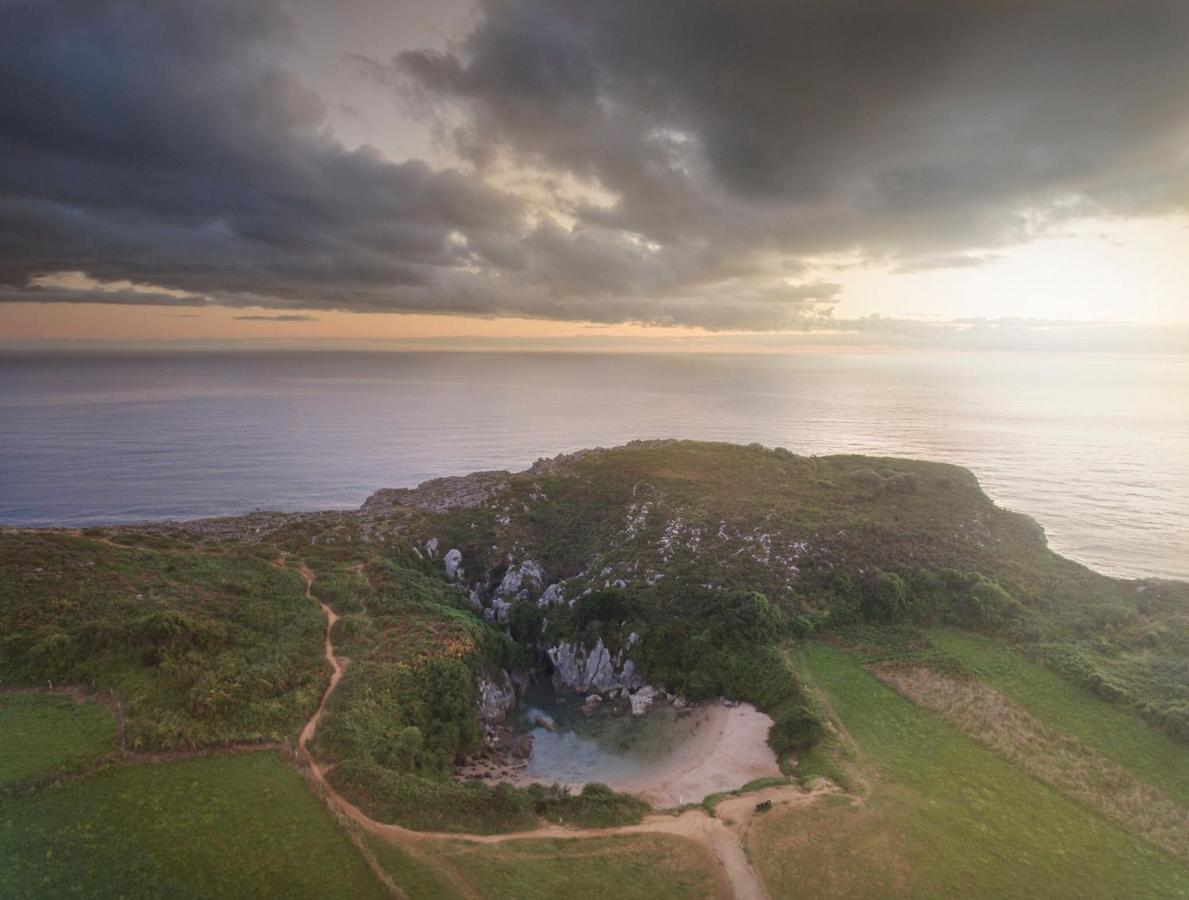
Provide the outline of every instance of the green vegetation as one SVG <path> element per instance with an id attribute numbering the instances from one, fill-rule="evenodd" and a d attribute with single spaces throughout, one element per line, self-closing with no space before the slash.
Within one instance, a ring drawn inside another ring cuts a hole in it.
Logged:
<path id="1" fill-rule="evenodd" d="M 1002 692 L 1051 726 L 1073 737 L 1129 770 L 1138 778 L 1162 791 L 1170 798 L 1189 809 L 1189 755 L 1184 746 L 1147 726 L 1133 715 L 1091 694 L 998 642 L 976 635 L 941 630 L 930 632 L 929 637 L 934 646 L 958 660 L 970 672 Z"/>
<path id="2" fill-rule="evenodd" d="M 561 895 L 575 900 L 603 898 L 610 894 L 630 900 L 668 900 L 722 897 L 728 894 L 715 882 L 707 861 L 697 846 L 679 836 L 635 835 L 571 840 L 518 840 L 489 845 L 458 842 L 436 842 L 433 850 L 474 884 L 483 884 L 484 895 L 495 900 L 551 900 Z"/>
<path id="3" fill-rule="evenodd" d="M 561 458 L 507 479 L 505 488 L 483 509 L 460 508 L 412 519 L 407 527 L 423 539 L 432 535 L 461 550 L 469 572 L 503 573 L 510 550 L 540 563 L 553 579 L 576 580 L 567 597 L 618 578 L 628 581 L 632 607 L 654 621 L 685 610 L 690 599 L 707 590 L 760 593 L 787 613 L 790 632 L 801 637 L 861 625 L 947 625 L 1002 633 L 1029 645 L 1050 668 L 1113 702 L 1128 706 L 1175 737 L 1189 738 L 1189 585 L 1170 582 L 1133 582 L 1105 577 L 1048 550 L 1041 529 L 1029 518 L 994 507 L 968 471 L 955 466 L 909 460 L 851 456 L 801 457 L 782 450 L 688 441 L 651 441 Z"/>
<path id="4" fill-rule="evenodd" d="M 481 623 L 459 594 L 443 582 L 385 560 L 375 564 L 377 591 L 360 599 L 360 612 L 342 620 L 336 635 L 338 651 L 353 661 L 332 699 L 317 740 L 317 752 L 333 762 L 348 761 L 376 765 L 395 772 L 438 773 L 478 745 L 480 735 L 474 713 L 476 677 L 500 668 L 508 649 L 504 637 Z M 321 598 L 321 581 L 316 581 L 313 590 Z"/>
<path id="5" fill-rule="evenodd" d="M 543 820 L 573 827 L 594 828 L 637 823 L 649 809 L 647 804 L 629 795 L 618 794 L 597 783 L 587 784 L 577 795 L 560 786 L 530 785 L 520 789 L 506 784 L 490 785 L 479 781 L 458 783 L 443 773 L 436 776 L 410 774 L 352 760 L 339 765 L 329 776 L 336 789 L 357 803 L 373 818 L 398 823 L 417 830 L 495 833 L 530 830 Z"/>
<path id="6" fill-rule="evenodd" d="M 988 897 L 1043 895 L 1056 898 L 1179 897 L 1189 891 L 1189 869 L 1032 778 L 887 688 L 864 670 L 854 655 L 815 642 L 803 648 L 802 664 L 853 742 L 849 767 L 871 786 L 861 800 L 845 798 L 778 811 L 757 821 L 752 841 L 754 857 L 773 894 L 828 897 L 951 896 Z"/>
<path id="7" fill-rule="evenodd" d="M 101 758 L 114 750 L 116 727 L 114 719 L 104 708 L 95 703 L 57 694 L 10 692 L 0 694 L 0 787 L 76 767 Z"/>
<path id="8" fill-rule="evenodd" d="M 411 898 L 418 900 L 455 900 L 462 895 L 447 884 L 441 875 L 442 865 L 437 859 L 429 860 L 416 859 L 406 851 L 386 841 L 369 836 L 364 839 L 367 848 L 387 875 Z"/>
<path id="9" fill-rule="evenodd" d="M 177 541 L 125 547 L 57 534 L 7 534 L 0 543 L 0 683 L 14 685 L 66 684 L 111 691 L 124 708 L 126 744 L 132 749 L 165 749 L 234 742 L 278 740 L 292 734 L 316 703 L 326 664 L 318 657 L 324 623 L 318 608 L 304 599 L 301 580 L 294 571 L 281 571 L 247 550 L 215 548 L 197 551 Z"/>
<path id="10" fill-rule="evenodd" d="M 480 734 L 475 712 L 476 679 L 497 674 L 501 668 L 526 668 L 529 661 L 503 633 L 483 623 L 460 593 L 440 579 L 426 574 L 416 562 L 385 555 L 371 560 L 360 578 L 370 589 L 353 597 L 354 612 L 341 620 L 335 635 L 336 649 L 353 660 L 329 703 L 313 749 L 335 765 L 330 777 L 335 787 L 375 817 L 424 830 L 488 832 L 531 829 L 542 819 L 589 828 L 638 821 L 648 805 L 593 784 L 576 796 L 562 789 L 534 786 L 525 789 L 454 781 L 451 776 L 454 764 L 479 746 Z M 315 594 L 321 598 L 321 579 L 314 583 Z"/>
<path id="11" fill-rule="evenodd" d="M 768 738 L 792 776 L 805 783 L 822 775 L 862 795 L 775 809 L 759 819 L 750 849 L 776 894 L 927 895 L 1177 896 L 1189 891 L 1185 867 L 1059 793 L 881 684 L 870 672 L 923 667 L 952 681 L 976 676 L 1054 730 L 1079 741 L 1183 806 L 1189 794 L 1189 585 L 1109 579 L 1051 553 L 1034 522 L 994 507 L 968 472 L 948 465 L 846 456 L 807 459 L 781 450 L 690 442 L 652 442 L 547 461 L 520 475 L 484 474 L 474 502 L 452 502 L 450 483 L 360 511 L 69 533 L 11 531 L 0 534 L 0 686 L 100 693 L 123 711 L 129 750 L 163 750 L 294 739 L 328 683 L 322 611 L 305 593 L 301 565 L 315 573 L 312 594 L 341 616 L 331 635 L 337 654 L 350 660 L 311 747 L 335 788 L 374 818 L 424 830 L 487 833 L 528 830 L 547 822 L 596 828 L 639 821 L 647 806 L 595 784 L 580 791 L 456 781 L 453 767 L 484 744 L 475 704 L 481 682 L 548 665 L 545 652 L 563 641 L 605 647 L 649 683 L 698 701 L 722 695 L 754 703 L 776 720 Z M 0 895 L 160 895 L 178 891 L 281 896 L 298 884 L 319 895 L 375 894 L 378 888 L 353 849 L 292 770 L 268 753 L 107 768 L 78 780 L 52 777 L 110 752 L 114 725 L 104 709 L 56 696 L 0 693 L 0 783 L 8 782 L 0 809 Z M 403 849 L 368 842 L 380 863 L 415 896 L 450 896 L 464 880 L 491 885 L 490 895 L 525 897 L 640 888 L 640 896 L 704 896 L 716 890 L 696 847 L 671 837 L 637 836 L 586 841 L 436 842 Z M 465 573 L 452 585 L 442 569 L 446 548 L 460 549 Z M 526 585 L 495 598 L 505 575 L 520 571 Z"/>
<path id="12" fill-rule="evenodd" d="M 219 897 L 310 897 L 377 898 L 386 896 L 344 833 L 298 774 L 273 752 L 258 752 L 110 768 L 90 778 L 28 795 L 6 797 L 0 808 L 0 895 L 7 898 L 78 897 L 96 898 Z"/>

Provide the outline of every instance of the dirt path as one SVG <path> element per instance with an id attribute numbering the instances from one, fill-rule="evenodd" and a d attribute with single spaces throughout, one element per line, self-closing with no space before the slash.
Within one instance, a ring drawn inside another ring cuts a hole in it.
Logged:
<path id="1" fill-rule="evenodd" d="M 315 576 L 303 562 L 296 567 L 306 582 L 305 595 L 319 603 L 327 620 L 324 653 L 332 668 L 332 677 L 314 714 L 301 730 L 297 751 L 328 804 L 367 833 L 393 844 L 432 869 L 462 897 L 479 898 L 483 895 L 440 858 L 417 846 L 428 841 L 458 841 L 485 844 L 531 839 L 581 839 L 636 834 L 666 834 L 690 840 L 706 851 L 718 866 L 720 876 L 736 900 L 769 900 L 769 896 L 746 855 L 744 843 L 758 803 L 769 801 L 774 805 L 807 803 L 838 788 L 829 785 L 806 792 L 794 785 L 783 785 L 720 801 L 713 817 L 701 809 L 688 810 L 678 815 L 652 815 L 635 825 L 580 830 L 556 825 L 544 826 L 533 830 L 489 835 L 448 832 L 421 832 L 374 820 L 337 792 L 326 778 L 326 771 L 307 749 L 323 716 L 327 701 L 340 681 L 348 661 L 335 656 L 331 631 L 338 617 L 327 604 L 317 600 L 311 592 Z"/>
<path id="2" fill-rule="evenodd" d="M 336 688 L 342 677 L 346 667 L 346 661 L 342 661 L 335 655 L 332 640 L 332 628 L 339 618 L 329 605 L 314 598 L 312 592 L 312 587 L 315 575 L 304 563 L 299 563 L 297 567 L 305 582 L 305 596 L 318 602 L 327 620 L 324 647 L 324 654 L 332 669 L 332 676 L 315 713 L 302 729 L 299 739 L 299 751 L 313 767 L 313 756 L 308 752 L 307 744 L 313 737 L 324 714 L 327 701 Z"/>

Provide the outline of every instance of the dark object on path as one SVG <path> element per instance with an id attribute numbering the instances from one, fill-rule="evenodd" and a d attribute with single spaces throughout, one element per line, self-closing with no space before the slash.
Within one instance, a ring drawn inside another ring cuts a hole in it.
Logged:
<path id="1" fill-rule="evenodd" d="M 756 812 L 767 812 L 772 808 L 773 804 L 771 800 L 766 800 L 756 804 L 755 809 Z"/>

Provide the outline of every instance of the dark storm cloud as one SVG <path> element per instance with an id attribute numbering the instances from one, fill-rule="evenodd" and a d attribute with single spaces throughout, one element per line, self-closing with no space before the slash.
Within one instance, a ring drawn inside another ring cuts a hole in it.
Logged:
<path id="1" fill-rule="evenodd" d="M 870 255 L 907 258 L 906 268 L 974 258 L 961 251 L 1026 238 L 1048 224 L 1078 213 L 1162 213 L 1182 209 L 1189 198 L 1185 144 L 1189 119 L 1189 5 L 1179 0 L 1083 0 L 935 2 L 931 0 L 820 0 L 813 2 L 490 0 L 478 25 L 455 52 L 405 52 L 380 74 L 405 79 L 421 100 L 448 100 L 464 111 L 456 142 L 480 166 L 500 148 L 528 162 L 597 179 L 619 202 L 581 211 L 584 222 L 637 232 L 680 254 L 683 247 L 713 247 L 709 270 L 759 247 L 801 254 L 858 249 Z"/>
<path id="2" fill-rule="evenodd" d="M 356 59 L 368 79 L 397 88 L 408 107 L 434 116 L 471 169 L 444 169 L 342 146 L 327 127 L 327 110 L 350 100 L 315 96 L 285 64 L 309 41 L 279 2 L 220 0 L 8 0 L 0 43 L 0 300 L 86 300 L 86 290 L 37 287 L 40 275 L 76 270 L 101 283 L 129 281 L 152 288 L 99 291 L 103 301 L 145 303 L 155 288 L 163 302 L 322 309 L 407 310 L 770 329 L 828 324 L 839 287 L 814 275 L 806 258 L 835 252 L 908 270 L 982 264 L 996 247 L 1027 238 L 1070 216 L 1176 212 L 1188 200 L 1189 5 L 1183 2 L 1074 0 L 823 0 L 795 2 L 696 0 L 490 0 L 452 51 L 403 52 L 391 61 Z M 554 218 L 532 214 L 538 196 L 490 185 L 510 163 L 546 187 L 571 176 L 600 190 L 600 201 L 553 192 Z"/>
<path id="3" fill-rule="evenodd" d="M 277 51 L 291 37 L 292 25 L 277 5 L 259 2 L 35 2 L 6 2 L 0 40 L 0 283 L 19 289 L 43 274 L 76 269 L 101 282 L 129 280 L 211 297 L 223 303 L 380 308 L 436 304 L 443 276 L 477 260 L 461 238 L 516 228 L 518 202 L 454 170 L 437 171 L 419 160 L 395 164 L 366 148 L 348 151 L 326 133 L 323 102 L 276 62 Z"/>

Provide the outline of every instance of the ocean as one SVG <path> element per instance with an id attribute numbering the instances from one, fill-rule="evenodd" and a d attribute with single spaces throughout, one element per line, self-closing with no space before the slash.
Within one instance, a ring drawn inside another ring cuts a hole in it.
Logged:
<path id="1" fill-rule="evenodd" d="M 801 454 L 857 453 L 924 458 L 967 465 L 999 504 L 1037 518 L 1056 550 L 1109 574 L 1189 579 L 1189 358 L 1172 356 L 1017 353 L 821 353 L 786 355 L 685 355 L 297 352 L 172 353 L 0 355 L 0 524 L 69 526 L 242 513 L 256 509 L 305 510 L 357 507 L 372 490 L 482 469 L 523 469 L 539 457 L 639 438 L 680 437 L 782 446 Z"/>

